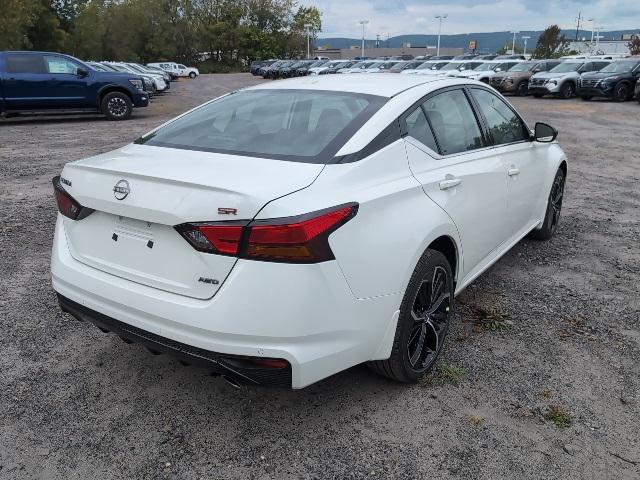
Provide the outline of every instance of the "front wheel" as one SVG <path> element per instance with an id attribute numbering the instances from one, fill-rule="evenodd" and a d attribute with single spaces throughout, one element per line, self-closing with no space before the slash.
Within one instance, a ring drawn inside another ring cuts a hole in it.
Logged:
<path id="1" fill-rule="evenodd" d="M 423 255 L 415 268 L 402 301 L 391 354 L 387 360 L 369 362 L 370 369 L 395 381 L 408 383 L 416 381 L 432 368 L 442 349 L 449 326 L 449 320 L 453 307 L 453 277 L 451 267 L 445 256 L 438 251 L 428 249 Z"/>
<path id="2" fill-rule="evenodd" d="M 101 112 L 110 120 L 123 120 L 129 118 L 131 115 L 133 107 L 131 99 L 125 94 L 121 92 L 110 92 L 105 95 L 101 103 Z"/>
<path id="3" fill-rule="evenodd" d="M 548 240 L 556 233 L 560 218 L 565 184 L 565 175 L 562 169 L 558 169 L 552 185 L 542 226 L 540 229 L 533 230 L 529 235 L 531 238 L 539 240 Z"/>
<path id="4" fill-rule="evenodd" d="M 191 72 L 190 71 L 189 76 L 191 79 L 195 79 L 197 75 L 196 74 L 195 72 Z"/>
<path id="5" fill-rule="evenodd" d="M 517 87 L 516 94 L 518 96 L 526 96 L 528 93 L 528 83 L 525 79 L 525 81 L 520 82 Z"/>
<path id="6" fill-rule="evenodd" d="M 626 83 L 622 83 L 615 86 L 614 91 L 613 100 L 617 102 L 623 102 L 627 100 L 629 96 L 630 90 L 627 84 Z"/>
<path id="7" fill-rule="evenodd" d="M 569 99 L 573 97 L 575 93 L 575 88 L 572 82 L 566 82 L 561 88 L 560 93 L 560 97 L 564 99 Z"/>

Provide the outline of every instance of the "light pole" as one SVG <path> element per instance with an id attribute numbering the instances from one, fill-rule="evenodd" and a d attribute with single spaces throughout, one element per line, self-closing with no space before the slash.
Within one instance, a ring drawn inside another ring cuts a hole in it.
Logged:
<path id="1" fill-rule="evenodd" d="M 593 18 L 589 18 L 587 21 L 592 23 L 591 34 L 591 42 L 590 42 L 593 48 L 594 35 L 595 25 L 595 19 Z"/>
<path id="2" fill-rule="evenodd" d="M 520 31 L 514 31 L 510 32 L 513 34 L 512 53 L 513 54 L 515 54 L 515 48 L 516 34 L 520 33 L 518 32 Z"/>
<path id="3" fill-rule="evenodd" d="M 365 24 L 366 26 L 369 22 L 369 20 L 360 20 L 359 22 L 362 26 L 362 42 L 361 53 L 361 57 L 364 57 L 365 45 Z"/>
<path id="4" fill-rule="evenodd" d="M 307 36 L 307 59 L 311 58 L 310 57 L 310 34 L 312 26 L 311 24 L 305 24 L 304 26 L 306 30 Z"/>
<path id="5" fill-rule="evenodd" d="M 527 46 L 527 41 L 532 37 L 528 36 L 524 36 L 520 37 L 524 40 L 524 49 L 523 56 L 527 57 L 526 56 Z"/>
<path id="6" fill-rule="evenodd" d="M 442 15 L 438 15 L 434 17 L 439 20 L 438 38 L 437 41 L 437 56 L 441 55 L 440 54 L 440 42 L 442 25 L 442 21 L 448 17 L 448 14 L 444 14 Z"/>

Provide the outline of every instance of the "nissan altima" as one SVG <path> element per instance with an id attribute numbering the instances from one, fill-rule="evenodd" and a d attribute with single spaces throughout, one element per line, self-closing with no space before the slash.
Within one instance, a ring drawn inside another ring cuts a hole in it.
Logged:
<path id="1" fill-rule="evenodd" d="M 510 103 L 485 84 L 469 80 L 406 75 L 390 76 L 360 74 L 347 78 L 329 75 L 293 79 L 232 92 L 183 114 L 118 150 L 66 164 L 52 184 L 58 208 L 51 267 L 53 284 L 62 310 L 157 353 L 172 353 L 184 363 L 202 365 L 232 382 L 301 388 L 364 361 L 376 372 L 399 382 L 415 382 L 432 367 L 444 345 L 454 306 L 454 297 L 526 235 L 545 240 L 553 236 L 559 224 L 567 167 L 566 157 L 556 140 L 557 130 L 539 122 L 532 131 Z"/>

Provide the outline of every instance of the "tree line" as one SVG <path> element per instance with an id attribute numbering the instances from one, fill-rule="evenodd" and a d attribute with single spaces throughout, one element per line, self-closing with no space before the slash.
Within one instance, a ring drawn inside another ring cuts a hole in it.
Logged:
<path id="1" fill-rule="evenodd" d="M 200 65 L 206 71 L 221 71 L 239 68 L 254 59 L 293 57 L 304 56 L 307 50 L 307 28 L 313 37 L 321 30 L 321 13 L 317 8 L 300 6 L 293 0 L 0 0 L 0 11 L 3 17 L 0 23 L 0 50 L 36 50 L 65 52 L 83 59 L 149 62 L 167 60 Z"/>

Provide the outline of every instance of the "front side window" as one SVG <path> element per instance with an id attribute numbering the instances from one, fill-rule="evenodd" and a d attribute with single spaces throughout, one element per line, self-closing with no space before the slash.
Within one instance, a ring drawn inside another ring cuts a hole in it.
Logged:
<path id="1" fill-rule="evenodd" d="M 77 73 L 79 66 L 78 64 L 66 58 L 57 56 L 45 56 L 45 62 L 47 69 L 48 73 L 55 74 L 62 74 L 77 75 Z"/>
<path id="2" fill-rule="evenodd" d="M 528 140 L 528 130 L 519 117 L 504 101 L 494 94 L 486 90 L 473 88 L 472 93 L 477 102 L 482 113 L 486 120 L 490 132 L 496 145 L 506 144 Z"/>
<path id="3" fill-rule="evenodd" d="M 311 163 L 326 163 L 328 156 L 333 156 L 347 139 L 388 100 L 384 97 L 351 93 L 305 90 L 265 90 L 240 91 L 206 104 L 137 141 L 137 143 L 183 149 L 215 152 Z"/>
<path id="4" fill-rule="evenodd" d="M 440 147 L 440 152 L 444 155 L 453 154 L 476 149 L 483 146 L 482 135 L 475 115 L 464 92 L 460 90 L 451 90 L 433 96 L 423 103 L 423 107 L 431 125 Z"/>
<path id="5" fill-rule="evenodd" d="M 419 141 L 432 150 L 436 152 L 438 151 L 436 142 L 423 110 L 422 107 L 418 107 L 410 114 L 406 117 L 407 134 Z"/>
<path id="6" fill-rule="evenodd" d="M 42 55 L 32 54 L 8 54 L 6 57 L 6 67 L 7 73 L 22 74 L 43 74 L 47 73 L 44 61 Z"/>

